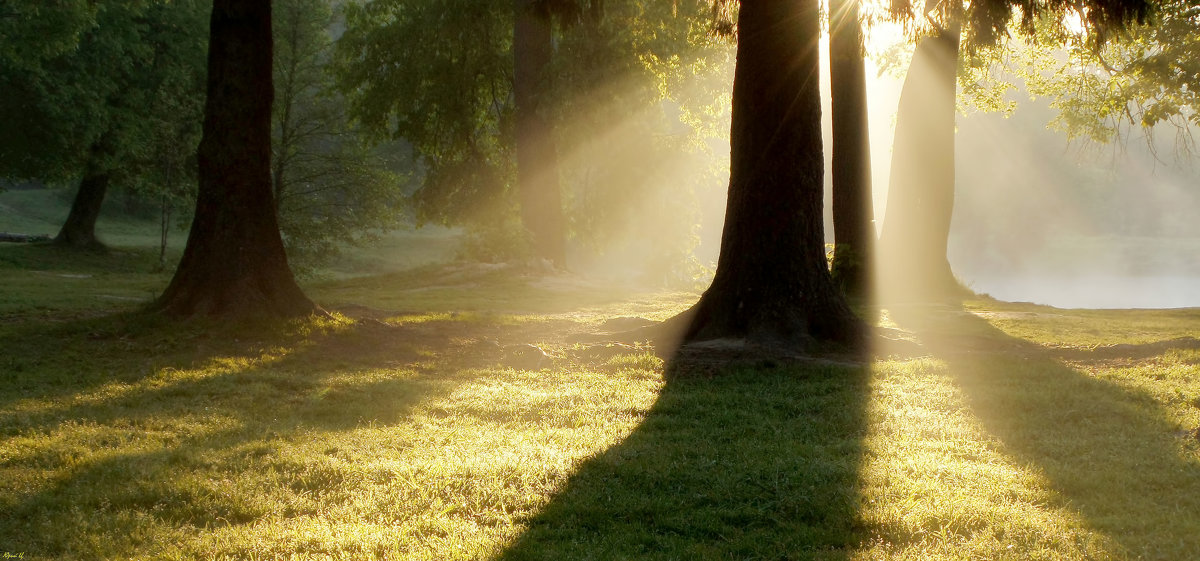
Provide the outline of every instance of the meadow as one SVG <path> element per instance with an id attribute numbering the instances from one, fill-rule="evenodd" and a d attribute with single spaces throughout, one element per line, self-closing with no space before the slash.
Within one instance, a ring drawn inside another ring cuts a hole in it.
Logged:
<path id="1" fill-rule="evenodd" d="M 712 378 L 664 380 L 665 360 L 646 345 L 604 340 L 604 335 L 641 320 L 663 320 L 693 303 L 699 294 L 614 284 L 574 276 L 452 261 L 451 252 L 406 254 L 424 234 L 406 233 L 354 256 L 353 267 L 304 280 L 304 288 L 332 317 L 253 325 L 170 321 L 137 312 L 170 278 L 158 264 L 155 224 L 117 221 L 100 225 L 111 252 L 80 255 L 44 245 L 0 244 L 0 553 L 28 559 L 525 559 L 1182 560 L 1200 556 L 1200 310 L 1069 310 L 977 298 L 958 305 L 896 306 L 878 313 L 881 333 L 906 344 L 880 347 L 877 359 L 863 366 L 742 366 Z M 11 192 L 0 194 L 7 231 L 36 228 L 40 219 Z"/>

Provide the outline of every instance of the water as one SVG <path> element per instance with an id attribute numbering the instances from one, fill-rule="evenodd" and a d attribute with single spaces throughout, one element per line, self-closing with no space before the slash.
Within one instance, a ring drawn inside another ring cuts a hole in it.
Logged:
<path id="1" fill-rule="evenodd" d="M 1200 275 L 1172 275 L 1138 276 L 1102 274 L 1072 275 L 1023 274 L 1019 275 L 991 275 L 974 280 L 963 279 L 973 291 L 989 295 L 999 300 L 1031 302 L 1062 308 L 1092 308 L 1115 309 L 1140 308 L 1177 308 L 1200 307 Z"/>

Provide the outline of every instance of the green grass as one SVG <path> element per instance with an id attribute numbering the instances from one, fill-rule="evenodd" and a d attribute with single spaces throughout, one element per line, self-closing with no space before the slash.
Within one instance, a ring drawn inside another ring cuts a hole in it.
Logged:
<path id="1" fill-rule="evenodd" d="M 880 317 L 921 344 L 918 358 L 889 358 L 860 369 L 824 367 L 741 370 L 716 379 L 663 382 L 663 362 L 643 348 L 575 343 L 613 316 L 665 318 L 691 304 L 697 294 L 639 292 L 563 276 L 541 278 L 513 268 L 452 265 L 312 281 L 305 287 L 335 318 L 260 325 L 176 324 L 131 313 L 164 286 L 166 275 L 152 273 L 153 252 L 137 246 L 81 257 L 43 246 L 2 245 L 0 254 L 0 499 L 0 551 L 30 559 L 741 559 L 922 560 L 928 559 L 1179 560 L 1200 556 L 1200 350 L 1151 346 L 1151 352 L 1090 352 L 1097 345 L 1154 343 L 1200 333 L 1196 311 L 1085 311 L 972 300 L 964 308 L 897 308 Z M 527 360 L 531 343 L 549 355 L 534 367 Z"/>
<path id="2" fill-rule="evenodd" d="M 66 193 L 57 189 L 11 190 L 0 192 L 0 232 L 55 236 L 58 232 L 70 211 L 70 197 L 74 192 L 74 186 Z M 107 200 L 96 225 L 96 235 L 102 242 L 115 247 L 144 247 L 148 252 L 152 247 L 157 252 L 160 236 L 158 217 L 151 212 L 148 217 L 134 217 L 121 212 L 120 203 L 113 195 Z M 187 232 L 173 227 L 169 234 L 170 245 L 182 247 Z"/>

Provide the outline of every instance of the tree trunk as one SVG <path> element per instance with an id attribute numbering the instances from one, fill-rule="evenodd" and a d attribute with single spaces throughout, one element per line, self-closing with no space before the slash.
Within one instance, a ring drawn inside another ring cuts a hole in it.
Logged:
<path id="1" fill-rule="evenodd" d="M 159 261 L 157 271 L 163 271 L 166 267 L 166 251 L 168 247 L 170 224 L 171 226 L 171 204 L 168 196 L 164 194 L 161 198 L 160 217 L 160 246 Z"/>
<path id="2" fill-rule="evenodd" d="M 95 237 L 95 226 L 105 198 L 110 178 L 107 172 L 95 170 L 89 167 L 82 178 L 68 216 L 55 239 L 55 243 L 75 248 L 88 249 L 103 249 L 104 245 Z"/>
<path id="3" fill-rule="evenodd" d="M 869 137 L 863 47 L 858 0 L 830 0 L 830 58 L 832 126 L 832 204 L 835 245 L 832 273 L 833 281 L 847 296 L 865 297 L 870 295 L 872 286 L 873 254 L 876 236 L 873 211 Z"/>
<path id="4" fill-rule="evenodd" d="M 318 309 L 299 289 L 288 265 L 275 215 L 270 170 L 270 138 L 271 104 L 273 98 L 271 12 L 270 0 L 216 0 L 213 5 L 210 33 L 207 98 L 202 138 L 198 152 L 199 187 L 195 214 L 183 257 L 168 288 L 153 307 L 172 316 L 273 317 L 303 316 Z"/>
<path id="5" fill-rule="evenodd" d="M 955 173 L 954 137 L 956 102 L 956 78 L 959 31 L 956 27 L 921 40 L 916 49 L 901 94 L 898 111 L 888 199 L 881 241 L 881 293 L 885 300 L 894 301 L 939 299 L 959 295 L 963 290 L 954 277 L 947 259 L 947 247 L 954 201 Z"/>
<path id="6" fill-rule="evenodd" d="M 731 141 L 731 173 L 721 249 L 714 281 L 691 311 L 690 327 L 684 332 L 684 342 L 718 339 L 740 339 L 750 343 L 806 353 L 830 342 L 854 349 L 862 347 L 864 329 L 830 279 L 824 249 L 822 204 L 823 192 L 823 166 L 818 54 L 819 29 L 817 0 L 759 0 L 741 3 L 733 94 Z"/>
<path id="7" fill-rule="evenodd" d="M 514 92 L 516 116 L 516 138 L 517 186 L 523 224 L 530 235 L 535 256 L 549 261 L 557 266 L 565 266 L 565 226 L 559 182 L 557 157 L 552 128 L 546 119 L 541 104 L 542 92 L 546 86 L 546 74 L 551 60 L 552 40 L 550 15 L 543 3 L 535 0 L 515 0 L 514 44 Z"/>

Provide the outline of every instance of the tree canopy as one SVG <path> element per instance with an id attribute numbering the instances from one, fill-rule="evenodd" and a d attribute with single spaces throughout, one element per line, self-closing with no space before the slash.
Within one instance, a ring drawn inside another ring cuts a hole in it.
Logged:
<path id="1" fill-rule="evenodd" d="M 349 98 L 353 117 L 376 135 L 410 141 L 419 159 L 423 179 L 414 197 L 419 218 L 433 222 L 479 224 L 494 238 L 504 238 L 503 228 L 516 216 L 516 180 L 512 2 L 491 0 L 484 2 L 389 0 L 346 5 L 346 32 L 338 42 L 339 82 Z M 560 155 L 569 235 L 586 248 L 608 234 L 605 227 L 621 214 L 619 200 L 631 201 L 664 171 L 654 168 L 655 156 L 704 149 L 680 131 L 699 131 L 700 127 L 683 128 L 679 117 L 665 114 L 663 102 L 685 109 L 682 118 L 694 122 L 721 117 L 705 114 L 700 103 L 691 102 L 681 86 L 694 75 L 709 76 L 729 57 L 724 49 L 713 49 L 708 4 L 702 0 L 669 3 L 625 0 L 555 7 L 555 48 L 544 84 L 539 113 L 550 122 Z M 688 225 L 671 234 L 691 239 Z"/>
<path id="2" fill-rule="evenodd" d="M 208 1 L 181 0 L 172 2 L 128 2 L 110 3 L 58 2 L 43 6 L 41 2 L 6 3 L 4 9 L 16 11 L 0 19 L 5 38 L 0 54 L 0 146 L 0 176 L 60 181 L 76 179 L 86 166 L 99 167 L 120 175 L 135 176 L 144 172 L 167 140 L 159 133 L 162 123 L 199 128 L 195 113 L 178 111 L 163 98 L 176 98 L 191 105 L 204 94 L 195 85 L 203 75 Z"/>
<path id="3" fill-rule="evenodd" d="M 183 0 L 176 2 L 129 2 L 100 4 L 63 2 L 39 8 L 23 3 L 12 4 L 16 11 L 0 19 L 0 26 L 29 25 L 8 37 L 0 57 L 0 177 L 37 179 L 47 182 L 79 181 L 78 195 L 56 240 L 73 246 L 99 247 L 93 229 L 110 184 L 118 184 L 156 193 L 177 192 L 180 179 L 192 175 L 188 162 L 199 137 L 199 108 L 203 99 L 204 55 L 207 43 L 204 23 L 209 3 L 201 0 Z M 46 26 L 48 21 L 61 26 L 44 39 L 28 32 Z"/>
<path id="4" fill-rule="evenodd" d="M 1131 27 L 1116 40 L 1097 46 L 1085 30 L 1041 29 L 1041 44 L 1026 46 L 1030 62 L 1019 69 L 1032 95 L 1049 98 L 1060 113 L 1052 124 L 1072 136 L 1107 142 L 1131 125 L 1150 129 L 1160 124 L 1172 124 L 1181 132 L 1179 147 L 1188 147 L 1192 142 L 1187 130 L 1200 124 L 1200 41 L 1194 32 L 1200 23 L 1200 11 L 1193 3 L 1182 0 L 1169 0 L 1159 3 L 1154 21 Z"/>

